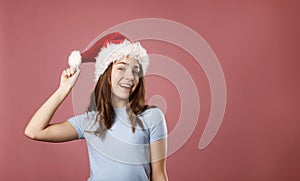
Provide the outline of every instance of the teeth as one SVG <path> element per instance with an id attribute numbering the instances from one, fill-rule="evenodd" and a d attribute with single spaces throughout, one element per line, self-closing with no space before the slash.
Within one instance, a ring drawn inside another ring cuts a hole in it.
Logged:
<path id="1" fill-rule="evenodd" d="M 122 83 L 120 84 L 122 87 L 131 88 L 131 85 L 130 84 L 126 84 Z"/>

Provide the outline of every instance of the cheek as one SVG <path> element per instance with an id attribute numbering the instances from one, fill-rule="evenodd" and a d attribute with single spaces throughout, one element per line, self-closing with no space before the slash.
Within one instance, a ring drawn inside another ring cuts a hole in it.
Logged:
<path id="1" fill-rule="evenodd" d="M 111 76 L 111 83 L 112 85 L 116 84 L 116 83 L 120 77 L 120 74 L 116 71 L 112 71 Z"/>
<path id="2" fill-rule="evenodd" d="M 112 92 L 115 92 L 115 90 L 117 87 L 117 80 L 116 76 L 112 74 L 111 76 L 111 80 L 110 87 Z"/>

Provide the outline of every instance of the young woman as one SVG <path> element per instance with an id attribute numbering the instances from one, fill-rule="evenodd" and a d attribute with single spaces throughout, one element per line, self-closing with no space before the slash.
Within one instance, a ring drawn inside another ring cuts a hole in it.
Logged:
<path id="1" fill-rule="evenodd" d="M 70 67 L 62 72 L 59 88 L 51 96 L 38 110 L 34 115 L 28 124 L 25 130 L 25 135 L 32 139 L 41 141 L 54 142 L 62 142 L 80 139 L 85 139 L 87 143 L 90 163 L 90 181 L 95 180 L 124 181 L 167 180 L 166 167 L 166 145 L 167 131 L 165 119 L 163 113 L 157 108 L 146 105 L 145 98 L 145 89 L 144 74 L 149 63 L 149 59 L 145 49 L 141 46 L 139 42 L 131 42 L 126 37 L 121 34 L 116 32 L 105 36 L 99 40 L 89 49 L 81 54 L 77 51 L 73 52 L 69 58 Z M 56 110 L 67 96 L 76 82 L 80 73 L 79 65 L 83 61 L 96 61 L 95 68 L 95 75 L 96 85 L 91 97 L 91 102 L 88 111 L 84 114 L 72 117 L 66 121 L 55 124 L 50 124 L 50 121 Z"/>

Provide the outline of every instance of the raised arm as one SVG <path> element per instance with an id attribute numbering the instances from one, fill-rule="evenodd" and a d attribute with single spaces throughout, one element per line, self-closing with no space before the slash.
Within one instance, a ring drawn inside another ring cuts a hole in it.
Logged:
<path id="1" fill-rule="evenodd" d="M 50 97 L 37 111 L 33 116 L 27 126 L 25 130 L 25 135 L 30 138 L 35 140 L 53 142 L 61 142 L 73 140 L 77 138 L 77 132 L 69 122 L 65 121 L 61 123 L 53 124 L 49 124 L 55 112 L 60 105 L 65 99 L 75 84 L 77 80 L 80 73 L 80 69 L 70 69 L 70 68 L 63 71 L 61 75 L 60 86 Z"/>

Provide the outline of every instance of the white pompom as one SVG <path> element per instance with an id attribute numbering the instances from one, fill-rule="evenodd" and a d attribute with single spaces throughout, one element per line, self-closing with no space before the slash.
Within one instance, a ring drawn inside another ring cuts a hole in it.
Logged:
<path id="1" fill-rule="evenodd" d="M 81 63 L 81 56 L 80 51 L 72 51 L 68 58 L 68 63 L 71 68 L 78 68 Z"/>

